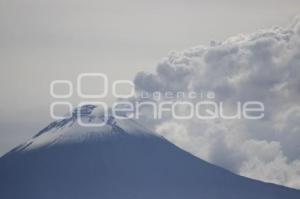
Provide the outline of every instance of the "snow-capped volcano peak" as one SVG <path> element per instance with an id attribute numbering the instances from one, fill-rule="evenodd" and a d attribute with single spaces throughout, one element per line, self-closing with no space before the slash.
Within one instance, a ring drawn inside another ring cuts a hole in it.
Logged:
<path id="1" fill-rule="evenodd" d="M 94 105 L 86 105 L 84 106 L 75 108 L 72 113 L 70 117 L 52 122 L 46 127 L 39 132 L 31 139 L 12 150 L 11 152 L 31 150 L 40 147 L 50 146 L 67 143 L 86 142 L 99 139 L 110 135 L 125 134 L 129 134 L 137 136 L 159 136 L 152 132 L 143 126 L 133 119 L 130 119 L 125 117 L 121 119 L 117 119 L 113 117 L 110 110 L 104 112 L 104 110 Z"/>
<path id="2" fill-rule="evenodd" d="M 70 118 L 53 122 L 31 139 L 0 158 L 0 198 L 11 199 L 94 199 L 203 199 L 300 199 L 300 191 L 276 185 L 265 183 L 239 176 L 204 161 L 182 150 L 166 140 L 150 132 L 133 120 L 127 119 L 119 120 L 112 118 L 104 125 L 100 127 L 85 127 L 79 124 L 77 115 L 73 115 Z M 96 107 L 86 106 L 79 111 L 82 115 L 81 119 L 86 122 L 97 123 L 97 114 Z"/>
<path id="3" fill-rule="evenodd" d="M 93 105 L 86 105 L 84 106 L 78 107 L 74 109 L 72 113 L 64 119 L 59 120 L 55 121 L 50 124 L 45 128 L 40 131 L 35 137 L 37 137 L 46 132 L 48 132 L 54 129 L 57 129 L 65 127 L 65 126 L 73 124 L 74 122 L 78 122 L 78 120 L 79 116 L 81 120 L 84 120 L 88 122 L 89 123 L 96 123 L 97 121 L 94 120 L 98 120 L 98 123 L 99 122 L 103 122 L 103 120 L 99 120 L 104 113 L 102 110 L 102 115 L 100 111 L 97 111 L 98 115 L 98 117 L 95 113 L 95 110 L 97 110 L 97 106 Z"/>

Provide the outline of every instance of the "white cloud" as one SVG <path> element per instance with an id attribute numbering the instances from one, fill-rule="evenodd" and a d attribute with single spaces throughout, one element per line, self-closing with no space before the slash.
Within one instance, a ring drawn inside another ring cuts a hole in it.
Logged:
<path id="1" fill-rule="evenodd" d="M 163 121 L 153 123 L 159 132 L 183 148 L 209 161 L 224 167 L 237 173 L 262 180 L 300 188 L 300 122 L 300 34 L 300 20 L 298 16 L 287 28 L 275 27 L 267 30 L 263 30 L 247 35 L 238 35 L 221 42 L 211 42 L 211 46 L 199 46 L 180 52 L 173 52 L 159 63 L 155 74 L 141 72 L 136 75 L 135 82 L 137 90 L 150 92 L 157 91 L 215 91 L 217 101 L 223 101 L 228 104 L 233 104 L 238 101 L 258 100 L 265 104 L 265 117 L 261 120 L 200 120 L 196 118 L 191 120 L 175 121 L 171 118 L 167 118 Z"/>

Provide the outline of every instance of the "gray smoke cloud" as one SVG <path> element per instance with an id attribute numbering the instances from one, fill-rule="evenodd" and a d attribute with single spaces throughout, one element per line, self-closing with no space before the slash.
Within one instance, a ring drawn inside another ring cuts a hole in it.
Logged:
<path id="1" fill-rule="evenodd" d="M 265 117 L 260 120 L 200 120 L 196 118 L 189 120 L 175 120 L 170 117 L 160 121 L 149 121 L 148 117 L 147 123 L 158 132 L 179 146 L 208 161 L 226 168 L 236 173 L 253 178 L 297 188 L 300 188 L 300 72 L 300 18 L 296 17 L 286 28 L 274 27 L 266 30 L 262 30 L 247 35 L 243 34 L 231 37 L 222 42 L 212 41 L 210 46 L 199 46 L 180 52 L 173 52 L 158 63 L 155 73 L 139 72 L 135 78 L 135 84 L 137 91 L 151 92 L 156 91 L 193 91 L 200 92 L 204 90 L 214 91 L 217 100 L 232 104 L 238 101 L 254 100 L 263 102 L 265 106 Z"/>

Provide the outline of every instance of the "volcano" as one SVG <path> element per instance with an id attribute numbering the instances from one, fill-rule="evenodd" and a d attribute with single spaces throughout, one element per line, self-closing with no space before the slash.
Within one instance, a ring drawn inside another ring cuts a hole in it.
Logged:
<path id="1" fill-rule="evenodd" d="M 273 184 L 266 183 L 236 175 L 224 169 L 206 162 L 179 148 L 162 137 L 148 130 L 132 119 L 115 119 L 111 117 L 103 127 L 84 127 L 78 124 L 78 110 L 74 110 L 72 117 L 53 122 L 25 143 L 15 148 L 0 158 L 0 199 L 7 199 L 242 199 L 300 199 L 300 191 Z M 80 118 L 87 123 L 96 123 L 102 117 L 95 117 L 96 106 L 88 105 L 80 108 Z"/>

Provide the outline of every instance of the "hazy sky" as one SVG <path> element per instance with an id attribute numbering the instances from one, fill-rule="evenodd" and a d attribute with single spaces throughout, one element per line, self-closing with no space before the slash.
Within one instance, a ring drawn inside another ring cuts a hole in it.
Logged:
<path id="1" fill-rule="evenodd" d="M 49 83 L 55 79 L 68 79 L 74 81 L 79 73 L 88 72 L 97 72 L 108 73 L 110 80 L 119 79 L 132 79 L 138 71 L 147 70 L 154 70 L 157 62 L 171 51 L 181 50 L 201 44 L 208 44 L 212 40 L 222 40 L 232 35 L 253 32 L 259 29 L 285 24 L 294 16 L 300 12 L 300 0 L 261 0 L 237 1 L 233 0 L 221 1 L 214 0 L 206 1 L 187 0 L 175 1 L 158 0 L 150 1 L 107 1 L 29 0 L 24 1 L 10 0 L 0 0 L 0 88 L 1 92 L 0 99 L 0 155 L 31 136 L 50 122 L 49 111 L 49 106 L 53 99 L 49 96 Z"/>

